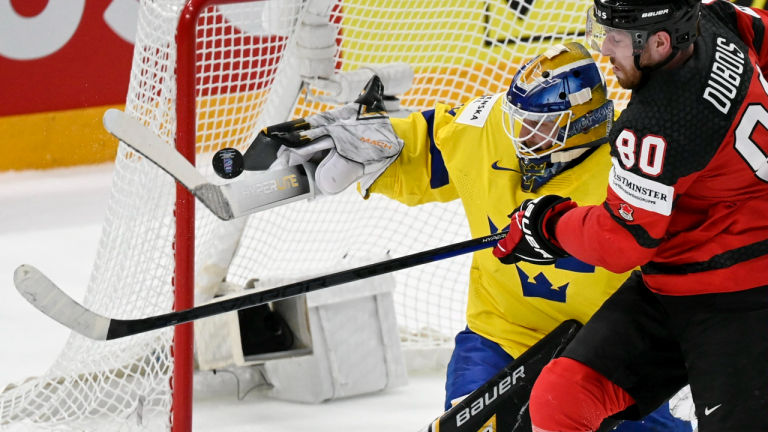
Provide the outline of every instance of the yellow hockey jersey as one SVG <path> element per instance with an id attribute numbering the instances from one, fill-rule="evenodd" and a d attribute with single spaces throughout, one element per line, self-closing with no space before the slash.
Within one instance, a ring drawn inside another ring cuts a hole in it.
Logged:
<path id="1" fill-rule="evenodd" d="M 534 193 L 521 191 L 518 159 L 511 141 L 504 131 L 502 120 L 502 94 L 477 98 L 457 109 L 439 103 L 434 110 L 411 114 L 407 119 L 392 119 L 394 130 L 405 143 L 404 149 L 398 158 L 371 187 L 371 193 L 379 193 L 411 206 L 432 202 L 446 202 L 461 198 L 473 237 L 485 236 L 507 228 L 510 222 L 508 216 L 523 200 L 547 194 L 554 194 L 569 197 L 581 205 L 601 204 L 606 196 L 609 169 L 611 165 L 608 145 L 604 145 L 579 164 L 558 174 Z M 550 266 L 538 266 L 525 263 L 504 266 L 487 249 L 475 253 L 472 261 L 467 311 L 468 328 L 499 344 L 512 356 L 516 358 L 563 321 L 572 318 L 584 323 L 630 274 L 614 274 L 572 258 L 563 259 Z"/>

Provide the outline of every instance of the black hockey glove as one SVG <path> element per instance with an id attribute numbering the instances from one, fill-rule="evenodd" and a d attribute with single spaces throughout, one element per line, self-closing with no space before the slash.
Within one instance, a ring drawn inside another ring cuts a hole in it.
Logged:
<path id="1" fill-rule="evenodd" d="M 493 250 L 493 254 L 503 263 L 508 265 L 523 261 L 540 265 L 552 265 L 559 259 L 571 256 L 561 248 L 554 238 L 554 222 L 568 211 L 576 208 L 577 204 L 568 198 L 563 198 L 556 195 L 546 195 L 533 200 L 525 200 L 510 216 L 511 220 L 509 232 L 506 238 L 501 240 Z"/>

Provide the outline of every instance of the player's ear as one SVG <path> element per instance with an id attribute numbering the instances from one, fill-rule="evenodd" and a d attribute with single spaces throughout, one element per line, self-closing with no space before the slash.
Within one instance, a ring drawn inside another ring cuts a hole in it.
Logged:
<path id="1" fill-rule="evenodd" d="M 655 53 L 654 57 L 660 57 L 661 59 L 665 59 L 671 54 L 672 50 L 672 43 L 670 34 L 665 31 L 659 31 L 651 36 L 649 43 L 654 49 Z"/>

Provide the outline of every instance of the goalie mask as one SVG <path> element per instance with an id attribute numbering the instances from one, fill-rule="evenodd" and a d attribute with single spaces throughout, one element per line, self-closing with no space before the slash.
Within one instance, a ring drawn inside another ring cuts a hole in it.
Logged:
<path id="1" fill-rule="evenodd" d="M 576 42 L 563 45 L 558 44 L 522 67 L 515 76 L 503 100 L 502 114 L 505 131 L 512 141 L 520 162 L 524 190 L 532 192 L 543 184 L 590 148 L 599 146 L 608 142 L 607 136 L 613 121 L 613 103 L 607 97 L 607 89 L 604 78 L 587 49 Z"/>

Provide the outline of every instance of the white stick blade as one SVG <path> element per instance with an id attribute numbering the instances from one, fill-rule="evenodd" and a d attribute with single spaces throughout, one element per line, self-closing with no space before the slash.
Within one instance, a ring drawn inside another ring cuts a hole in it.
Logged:
<path id="1" fill-rule="evenodd" d="M 208 183 L 192 164 L 188 161 L 174 148 L 145 126 L 122 111 L 115 109 L 108 109 L 104 115 L 103 123 L 107 131 L 167 172 L 184 186 L 191 191 L 195 188 Z"/>
<path id="2" fill-rule="evenodd" d="M 14 273 L 14 284 L 21 295 L 37 309 L 58 322 L 82 335 L 95 340 L 106 340 L 109 326 L 111 320 L 95 313 L 87 309 L 72 299 L 37 269 L 30 265 L 20 265 Z"/>

